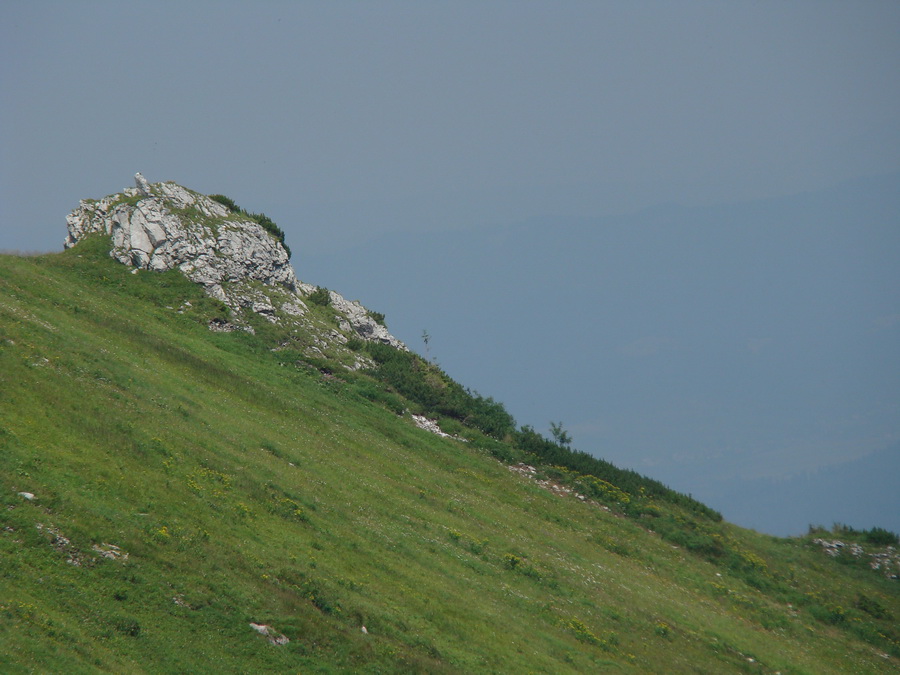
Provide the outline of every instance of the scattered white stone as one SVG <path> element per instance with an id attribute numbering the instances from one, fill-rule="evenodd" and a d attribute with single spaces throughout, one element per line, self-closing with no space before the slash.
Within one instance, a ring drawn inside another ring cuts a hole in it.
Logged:
<path id="1" fill-rule="evenodd" d="M 466 439 L 443 432 L 435 420 L 430 420 L 424 416 L 414 415 L 410 415 L 417 427 L 435 434 L 442 437 L 455 439 L 463 442 L 467 442 L 467 439 Z"/>
<path id="2" fill-rule="evenodd" d="M 220 319 L 213 319 L 208 326 L 210 331 L 217 332 L 233 332 L 241 329 L 240 327 L 230 322 Z"/>
<path id="3" fill-rule="evenodd" d="M 573 496 L 583 502 L 599 506 L 605 510 L 610 511 L 608 507 L 600 504 L 577 492 L 571 488 L 551 479 L 538 480 L 536 477 L 536 470 L 533 466 L 522 463 L 512 465 L 507 465 L 508 469 L 530 479 L 534 480 L 536 485 L 551 492 L 560 496 Z"/>
<path id="4" fill-rule="evenodd" d="M 524 475 L 533 476 L 536 472 L 535 467 L 523 463 L 519 463 L 515 465 L 511 465 L 507 467 L 510 471 L 518 472 Z"/>
<path id="5" fill-rule="evenodd" d="M 449 437 L 450 435 L 442 431 L 436 421 L 428 419 L 427 417 L 413 414 L 411 416 L 417 427 L 443 437 Z"/>
<path id="6" fill-rule="evenodd" d="M 845 550 L 855 557 L 860 558 L 867 554 L 870 558 L 869 563 L 870 568 L 876 571 L 883 571 L 886 577 L 893 579 L 900 579 L 900 557 L 893 547 L 889 546 L 882 552 L 867 553 L 861 545 L 854 543 L 847 544 L 838 540 L 832 541 L 819 538 L 813 540 L 814 544 L 821 546 L 826 554 L 832 557 L 837 557 Z"/>
<path id="7" fill-rule="evenodd" d="M 270 626 L 262 624 L 250 623 L 250 627 L 262 635 L 268 638 L 269 642 L 274 645 L 286 645 L 290 640 L 285 635 L 277 632 Z"/>
<path id="8" fill-rule="evenodd" d="M 27 492 L 20 492 L 19 491 L 18 496 L 24 497 L 23 498 L 30 501 L 35 499 L 35 495 L 33 493 Z"/>
<path id="9" fill-rule="evenodd" d="M 368 634 L 368 630 L 367 630 L 366 626 L 363 625 L 361 628 L 361 632 L 364 634 Z"/>
<path id="10" fill-rule="evenodd" d="M 45 526 L 41 523 L 37 523 L 35 526 L 37 530 L 50 534 L 50 543 L 53 548 L 67 556 L 66 562 L 74 566 L 81 566 L 83 558 L 82 554 L 76 547 L 72 546 L 71 541 L 61 533 L 59 529 L 52 526 Z"/>
<path id="11" fill-rule="evenodd" d="M 107 559 L 124 561 L 128 559 L 129 554 L 121 549 L 120 547 L 106 543 L 100 543 L 102 544 L 92 546 L 92 550 L 99 554 L 102 557 Z"/>

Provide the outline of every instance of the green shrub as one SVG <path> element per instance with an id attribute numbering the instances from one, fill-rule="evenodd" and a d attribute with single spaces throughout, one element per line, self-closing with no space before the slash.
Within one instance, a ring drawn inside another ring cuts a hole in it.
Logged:
<path id="1" fill-rule="evenodd" d="M 209 195 L 209 198 L 225 206 L 234 212 L 240 213 L 243 211 L 233 200 L 228 197 L 224 195 L 218 194 Z"/>
<path id="2" fill-rule="evenodd" d="M 518 448 L 535 457 L 536 461 L 546 465 L 562 467 L 583 475 L 592 476 L 606 482 L 624 493 L 648 499 L 654 497 L 661 501 L 680 506 L 698 515 L 715 522 L 723 520 L 721 514 L 689 496 L 675 491 L 656 480 L 644 476 L 632 470 L 621 469 L 609 462 L 549 440 L 529 426 L 525 426 L 515 433 L 514 443 Z M 637 503 L 627 509 L 630 515 L 640 511 Z M 624 500 L 618 499 L 624 503 L 629 503 Z"/>
<path id="3" fill-rule="evenodd" d="M 368 311 L 368 316 L 378 324 L 386 327 L 385 319 L 385 315 L 383 313 L 372 311 Z"/>
<path id="4" fill-rule="evenodd" d="M 830 605 L 826 606 L 815 604 L 810 607 L 811 614 L 819 621 L 832 625 L 838 625 L 844 623 L 847 619 L 847 613 L 845 609 L 838 605 Z"/>
<path id="5" fill-rule="evenodd" d="M 238 205 L 230 198 L 224 195 L 219 194 L 209 195 L 209 198 L 225 206 L 233 212 L 247 217 L 255 221 L 277 240 L 284 247 L 289 259 L 291 256 L 291 251 L 285 240 L 285 235 L 282 229 L 264 213 L 255 213 L 247 211 Z"/>
<path id="6" fill-rule="evenodd" d="M 365 399 L 383 406 L 392 412 L 397 415 L 402 415 L 405 411 L 405 406 L 403 400 L 397 395 L 387 391 L 376 383 L 369 381 L 362 381 L 353 385 L 353 390 L 360 396 Z"/>
<path id="7" fill-rule="evenodd" d="M 309 301 L 316 305 L 325 307 L 331 305 L 331 296 L 329 290 L 323 287 L 317 287 L 315 291 L 308 296 Z"/>
<path id="8" fill-rule="evenodd" d="M 524 559 L 512 553 L 508 553 L 503 555 L 503 566 L 507 569 L 512 570 L 517 568 L 524 563 Z"/>
<path id="9" fill-rule="evenodd" d="M 136 619 L 129 617 L 124 617 L 116 620 L 115 623 L 115 627 L 117 631 L 127 636 L 136 637 L 140 634 L 141 630 L 140 624 Z"/>
<path id="10" fill-rule="evenodd" d="M 897 545 L 900 541 L 900 537 L 894 532 L 878 527 L 874 527 L 864 532 L 864 537 L 866 541 L 874 545 L 881 546 Z"/>
<path id="11" fill-rule="evenodd" d="M 857 608 L 877 619 L 891 619 L 892 617 L 877 599 L 869 597 L 859 592 L 855 605 Z"/>
<path id="12" fill-rule="evenodd" d="M 381 343 L 366 343 L 366 349 L 378 365 L 368 373 L 418 406 L 423 411 L 457 420 L 466 425 L 478 429 L 488 435 L 499 439 L 515 430 L 515 421 L 502 404 L 464 388 L 436 366 L 416 355 Z"/>

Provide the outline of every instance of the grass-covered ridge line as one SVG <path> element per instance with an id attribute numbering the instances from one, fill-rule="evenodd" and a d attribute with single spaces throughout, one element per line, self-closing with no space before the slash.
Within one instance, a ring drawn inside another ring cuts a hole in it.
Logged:
<path id="1" fill-rule="evenodd" d="M 206 326 L 227 310 L 175 271 L 134 273 L 107 256 L 108 242 L 97 235 L 58 255 L 0 259 L 0 672 L 462 672 L 861 673 L 900 672 L 899 584 L 869 563 L 889 545 L 882 532 L 818 531 L 797 539 L 770 538 L 704 515 L 688 504 L 649 494 L 650 486 L 610 473 L 592 488 L 585 470 L 538 463 L 514 431 L 491 435 L 478 428 L 466 401 L 426 363 L 416 367 L 446 394 L 441 424 L 469 442 L 445 439 L 416 428 L 405 411 L 430 410 L 373 372 L 352 372 L 326 358 L 314 363 L 290 348 L 272 349 L 278 328 L 213 334 Z M 496 460 L 505 454 L 508 462 L 535 461 L 538 479 L 577 486 L 589 499 L 557 495 Z M 249 626 L 267 624 L 291 641 L 275 646 Z M 844 538 L 847 550 L 832 557 L 814 540 Z"/>
<path id="2" fill-rule="evenodd" d="M 364 348 L 379 364 L 371 373 L 375 378 L 411 402 L 416 412 L 444 418 L 444 430 L 453 433 L 460 431 L 455 422 L 478 430 L 487 436 L 506 443 L 487 443 L 486 447 L 494 449 L 497 457 L 506 461 L 524 461 L 567 470 L 561 475 L 590 485 L 589 477 L 615 485 L 625 495 L 613 500 L 627 507 L 626 512 L 636 516 L 642 515 L 641 506 L 651 499 L 662 500 L 682 507 L 701 517 L 721 522 L 721 514 L 692 498 L 671 489 L 659 482 L 631 470 L 623 470 L 606 461 L 548 439 L 528 426 L 517 428 L 515 421 L 502 404 L 489 397 L 485 397 L 460 385 L 434 364 L 413 353 L 399 351 L 383 344 L 369 343 Z M 603 495 L 604 489 L 587 489 L 599 497 Z"/>

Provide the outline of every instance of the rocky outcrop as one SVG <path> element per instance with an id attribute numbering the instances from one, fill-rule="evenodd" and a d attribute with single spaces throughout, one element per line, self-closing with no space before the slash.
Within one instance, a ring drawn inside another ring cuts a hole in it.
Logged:
<path id="1" fill-rule="evenodd" d="M 330 304 L 336 311 L 340 317 L 340 329 L 345 332 L 353 330 L 363 339 L 390 344 L 395 340 L 384 325 L 377 322 L 366 308 L 357 301 L 348 301 L 339 294 L 333 291 L 329 291 L 331 300 Z"/>
<path id="2" fill-rule="evenodd" d="M 295 292 L 297 281 L 286 250 L 257 223 L 233 213 L 224 205 L 173 183 L 159 183 L 151 187 L 138 173 L 135 180 L 138 186 L 97 201 L 85 200 L 67 217 L 68 235 L 64 246 L 71 247 L 87 233 L 101 232 L 112 236 L 111 255 L 121 262 L 138 268 L 160 271 L 177 268 L 193 281 L 203 285 L 211 295 L 227 302 L 223 284 L 255 279 L 269 285 L 277 284 Z"/>
<path id="3" fill-rule="evenodd" d="M 826 554 L 833 558 L 850 557 L 864 560 L 868 559 L 869 567 L 873 570 L 882 572 L 888 579 L 900 580 L 900 554 L 894 546 L 887 546 L 881 551 L 867 551 L 858 543 L 817 538 L 812 540 L 813 544 L 820 546 Z"/>
<path id="4" fill-rule="evenodd" d="M 70 248 L 87 235 L 98 232 L 111 237 L 111 256 L 122 263 L 139 269 L 159 271 L 178 269 L 191 280 L 203 286 L 207 293 L 229 306 L 234 313 L 228 325 L 246 327 L 243 312 L 251 311 L 274 323 L 297 320 L 309 311 L 303 299 L 317 288 L 298 281 L 284 245 L 244 212 L 232 210 L 215 200 L 171 182 L 149 184 L 139 172 L 135 177 L 135 186 L 99 200 L 82 200 L 77 208 L 67 216 L 68 235 L 64 247 Z M 345 342 L 352 336 L 386 343 L 402 349 L 407 349 L 359 303 L 349 301 L 332 291 L 330 305 L 335 312 L 340 331 L 338 342 Z M 223 330 L 220 322 L 214 329 Z"/>

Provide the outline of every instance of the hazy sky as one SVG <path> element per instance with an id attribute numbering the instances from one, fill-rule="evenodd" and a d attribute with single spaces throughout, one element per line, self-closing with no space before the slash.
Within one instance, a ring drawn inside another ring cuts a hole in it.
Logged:
<path id="1" fill-rule="evenodd" d="M 512 241 L 527 242 L 525 222 L 551 228 L 580 221 L 588 268 L 592 246 L 605 246 L 604 229 L 639 214 L 722 208 L 739 220 L 745 208 L 806 193 L 823 195 L 840 184 L 900 173 L 900 2 L 263 2 L 31 2 L 0 3 L 0 249 L 59 250 L 65 235 L 65 215 L 83 198 L 98 198 L 130 185 L 137 170 L 151 181 L 173 180 L 204 193 L 226 193 L 247 209 L 266 212 L 285 230 L 299 278 L 321 284 L 307 273 L 327 258 L 335 271 L 360 245 L 406 234 L 420 243 L 421 255 L 451 256 L 452 243 L 490 248 L 473 233 L 512 230 Z M 475 352 L 454 358 L 448 348 L 443 365 L 455 376 L 467 357 L 479 373 L 478 390 L 504 401 L 547 384 L 544 374 L 495 377 Z M 667 352 L 674 342 L 650 323 L 633 328 L 610 353 L 623 361 Z M 651 470 L 676 453 L 655 425 L 642 425 L 629 446 L 634 468 Z M 645 297 L 628 268 L 597 250 L 597 258 L 619 274 L 618 296 L 602 310 L 620 324 Z M 680 239 L 682 221 L 675 222 L 669 250 L 707 260 L 748 241 L 724 231 L 711 238 Z M 560 348 L 545 337 L 521 337 L 495 350 L 515 365 Z M 588 450 L 600 413 L 563 415 L 550 405 L 546 417 L 571 419 L 578 445 Z M 604 401 L 596 381 L 568 363 L 558 368 L 582 400 Z M 639 252 L 650 283 L 671 284 L 652 264 L 659 242 L 635 236 L 624 250 Z M 475 275 L 486 292 L 515 294 L 491 259 L 483 257 Z M 866 234 L 865 248 L 889 259 L 899 243 L 881 223 Z M 804 457 L 765 456 L 771 475 L 817 468 Z M 831 463 L 895 443 L 899 430 L 881 421 L 882 445 L 823 454 Z M 461 329 L 490 340 L 487 314 L 454 315 Z M 400 259 L 393 270 L 380 270 L 379 286 L 389 295 L 392 276 L 408 287 L 413 269 Z M 809 378 L 784 384 L 796 401 L 821 392 L 823 379 Z M 768 348 L 778 325 L 739 337 L 754 354 Z M 328 281 L 335 289 L 366 300 L 364 272 L 351 279 Z M 781 425 L 781 416 L 765 432 L 790 434 L 790 448 L 822 441 Z M 428 327 L 412 300 L 390 308 L 411 325 Z M 615 405 L 625 417 L 644 415 L 641 401 L 629 408 L 625 373 Z M 884 322 L 899 311 L 896 292 L 884 289 L 878 297 Z M 859 296 L 841 297 L 846 306 L 867 306 L 876 287 L 853 286 Z M 698 315 L 695 330 L 714 349 L 721 324 L 703 324 Z M 726 369 L 705 397 L 734 388 L 737 371 Z M 567 292 L 566 260 L 561 258 L 548 282 Z M 524 403 L 512 413 L 523 423 L 539 424 L 538 415 Z M 800 284 L 788 257 L 770 269 Z M 683 438 L 707 433 L 700 422 L 680 425 Z M 684 420 L 701 419 L 690 400 L 684 400 Z M 755 441 L 749 430 L 740 451 L 752 455 Z M 833 225 L 852 246 L 854 227 Z M 717 273 L 726 288 L 731 270 L 723 265 Z M 730 470 L 751 471 L 751 464 L 733 461 Z M 838 244 L 820 260 L 838 261 Z M 752 423 L 733 416 L 740 433 Z M 787 216 L 766 210 L 773 224 Z M 412 343 L 419 333 L 398 336 Z"/>
<path id="2" fill-rule="evenodd" d="M 666 202 L 699 204 L 794 193 L 900 167 L 900 4 L 893 2 L 317 2 L 35 2 L 3 2 L 0 10 L 0 69 L 3 92 L 0 120 L 3 142 L 0 246 L 44 249 L 59 246 L 62 217 L 82 198 L 118 191 L 138 169 L 151 180 L 172 179 L 202 191 L 221 192 L 275 217 L 295 243 L 334 247 L 348 234 L 465 226 L 480 222 L 505 222 L 537 214 L 603 215 Z"/>

